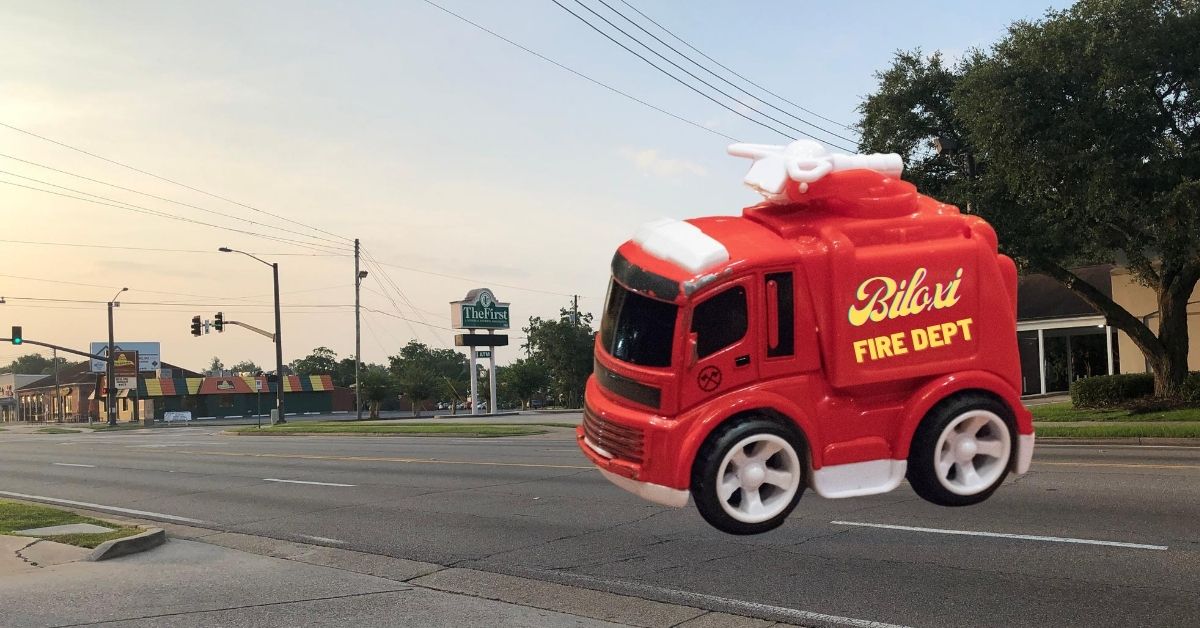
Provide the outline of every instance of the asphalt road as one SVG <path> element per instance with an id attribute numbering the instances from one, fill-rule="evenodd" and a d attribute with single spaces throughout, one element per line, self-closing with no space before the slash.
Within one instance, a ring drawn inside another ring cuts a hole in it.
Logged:
<path id="1" fill-rule="evenodd" d="M 985 504 L 950 510 L 923 502 L 905 485 L 887 496 L 827 501 L 808 492 L 789 521 L 775 532 L 753 537 L 730 537 L 708 527 L 691 506 L 678 511 L 649 504 L 608 484 L 588 465 L 567 430 L 539 437 L 495 439 L 336 437 L 231 437 L 203 427 L 105 434 L 39 435 L 0 433 L 0 491 L 124 509 L 152 518 L 554 581 L 700 607 L 794 620 L 802 612 L 827 614 L 848 625 L 961 626 L 1200 626 L 1200 448 L 1039 446 L 1031 474 L 1009 482 Z"/>

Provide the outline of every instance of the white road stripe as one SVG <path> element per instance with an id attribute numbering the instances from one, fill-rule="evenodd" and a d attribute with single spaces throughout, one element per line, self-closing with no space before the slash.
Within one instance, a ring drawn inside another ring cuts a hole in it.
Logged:
<path id="1" fill-rule="evenodd" d="M 666 594 L 673 598 L 702 602 L 714 603 L 726 607 L 784 618 L 793 621 L 816 621 L 859 628 L 908 628 L 906 626 L 856 618 L 832 615 L 810 611 L 777 606 L 655 586 L 559 571 L 550 571 L 568 579 L 577 581 L 607 584 L 619 590 L 623 589 L 630 592 Z"/>
<path id="2" fill-rule="evenodd" d="M 952 535 L 975 536 L 1064 543 L 1096 545 L 1163 551 L 1169 549 L 1168 546 L 1096 540 L 1062 537 L 971 531 L 917 527 L 897 525 L 843 521 L 831 521 L 831 524 L 889 529 L 907 531 L 936 533 Z"/>
<path id="3" fill-rule="evenodd" d="M 95 465 L 69 463 L 53 462 L 52 465 L 60 466 L 75 467 L 92 468 L 96 468 Z"/>
<path id="4" fill-rule="evenodd" d="M 315 541 L 320 542 L 335 544 L 344 544 L 347 542 L 340 540 L 326 537 L 306 535 L 299 535 L 300 537 Z"/>
<path id="5" fill-rule="evenodd" d="M 352 484 L 334 483 L 292 480 L 269 478 L 265 478 L 262 480 L 271 482 L 286 483 L 310 485 L 330 486 L 341 487 L 352 487 L 357 486 Z"/>
<path id="6" fill-rule="evenodd" d="M 148 511 L 137 510 L 105 505 L 50 497 L 24 494 L 6 491 L 0 491 L 0 495 L 18 498 L 80 507 L 113 512 L 188 523 L 205 524 L 205 521 L 196 519 Z"/>

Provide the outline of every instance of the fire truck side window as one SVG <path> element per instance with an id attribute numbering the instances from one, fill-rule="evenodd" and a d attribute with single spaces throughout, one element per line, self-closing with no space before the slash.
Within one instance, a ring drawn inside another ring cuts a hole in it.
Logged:
<path id="1" fill-rule="evenodd" d="M 765 278 L 768 292 L 773 291 L 777 305 L 777 338 L 772 338 L 776 341 L 769 344 L 767 352 L 768 357 L 792 356 L 794 352 L 795 320 L 795 305 L 793 287 L 793 274 L 788 272 L 766 274 Z"/>
<path id="2" fill-rule="evenodd" d="M 748 327 L 747 301 L 745 287 L 737 286 L 716 295 L 697 305 L 693 314 L 691 331 L 697 333 L 697 352 L 699 358 L 703 358 L 728 346 L 744 337 Z"/>

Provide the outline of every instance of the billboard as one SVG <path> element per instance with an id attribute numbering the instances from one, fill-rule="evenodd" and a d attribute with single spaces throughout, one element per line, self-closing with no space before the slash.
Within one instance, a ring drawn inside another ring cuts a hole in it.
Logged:
<path id="1" fill-rule="evenodd" d="M 138 370 L 143 372 L 150 371 L 157 371 L 161 366 L 160 353 L 160 342 L 115 342 L 114 347 L 117 352 L 126 351 L 137 352 L 138 358 Z M 89 347 L 89 352 L 95 355 L 107 355 L 108 342 L 90 342 Z M 90 373 L 106 373 L 106 362 L 93 359 L 90 363 Z"/>

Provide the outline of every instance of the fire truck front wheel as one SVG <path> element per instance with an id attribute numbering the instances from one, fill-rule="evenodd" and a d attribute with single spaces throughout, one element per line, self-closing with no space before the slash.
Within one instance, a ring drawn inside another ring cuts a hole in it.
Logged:
<path id="1" fill-rule="evenodd" d="M 700 513 L 707 522 L 718 529 L 731 534 L 754 534 L 766 532 L 780 526 L 797 504 L 804 490 L 804 466 L 796 444 L 801 441 L 792 430 L 778 422 L 761 417 L 751 417 L 730 422 L 718 428 L 709 437 L 699 451 L 693 469 L 691 491 Z"/>
<path id="2" fill-rule="evenodd" d="M 1000 486 L 1009 471 L 1013 450 L 1013 419 L 1010 409 L 996 398 L 976 393 L 965 393 L 940 402 L 924 419 L 914 435 L 907 466 L 907 478 L 917 494 L 928 501 L 945 506 L 966 506 L 984 501 Z"/>

